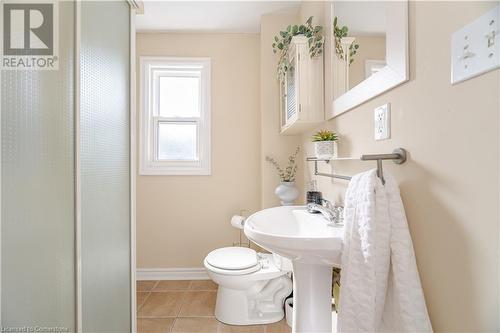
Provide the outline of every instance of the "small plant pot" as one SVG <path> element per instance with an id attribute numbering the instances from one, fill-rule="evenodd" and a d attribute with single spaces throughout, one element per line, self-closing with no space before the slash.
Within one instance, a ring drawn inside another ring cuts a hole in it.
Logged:
<path id="1" fill-rule="evenodd" d="M 334 157 L 335 155 L 335 141 L 316 141 L 315 143 L 314 141 L 315 148 L 315 152 L 316 158 L 321 159 L 330 159 Z"/>

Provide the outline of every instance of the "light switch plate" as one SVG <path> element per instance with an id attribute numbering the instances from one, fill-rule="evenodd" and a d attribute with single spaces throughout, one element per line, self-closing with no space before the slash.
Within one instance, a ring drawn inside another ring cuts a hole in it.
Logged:
<path id="1" fill-rule="evenodd" d="M 390 104 L 385 104 L 374 109 L 374 134 L 375 140 L 382 140 L 390 138 Z"/>
<path id="2" fill-rule="evenodd" d="M 454 33 L 452 34 L 451 43 L 451 83 L 454 84 L 482 74 L 500 67 L 500 5 L 499 5 Z"/>

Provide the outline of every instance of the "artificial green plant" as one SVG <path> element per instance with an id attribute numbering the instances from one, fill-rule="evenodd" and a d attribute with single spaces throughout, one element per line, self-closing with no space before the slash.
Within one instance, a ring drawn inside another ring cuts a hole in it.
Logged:
<path id="1" fill-rule="evenodd" d="M 338 19 L 339 18 L 335 17 L 333 23 L 333 32 L 335 39 L 335 51 L 337 55 L 341 60 L 345 60 L 344 50 L 341 43 L 343 38 L 348 36 L 348 26 L 343 26 L 341 27 L 338 23 Z M 354 62 L 354 56 L 356 55 L 359 48 L 359 44 L 355 42 L 349 46 L 349 66 Z"/>
<path id="2" fill-rule="evenodd" d="M 336 133 L 332 131 L 326 130 L 320 130 L 313 135 L 312 140 L 313 142 L 330 141 L 337 141 L 338 139 L 338 137 Z"/>
<path id="3" fill-rule="evenodd" d="M 323 29 L 321 25 L 314 26 L 312 25 L 313 15 L 306 20 L 306 24 L 296 25 L 289 25 L 284 31 L 280 31 L 279 35 L 275 36 L 272 46 L 274 53 L 279 53 L 280 56 L 277 68 L 278 79 L 283 79 L 286 73 L 291 67 L 288 55 L 289 47 L 293 37 L 300 35 L 307 37 L 309 49 L 309 54 L 311 58 L 317 57 L 323 53 L 324 41 L 324 37 L 322 33 Z"/>

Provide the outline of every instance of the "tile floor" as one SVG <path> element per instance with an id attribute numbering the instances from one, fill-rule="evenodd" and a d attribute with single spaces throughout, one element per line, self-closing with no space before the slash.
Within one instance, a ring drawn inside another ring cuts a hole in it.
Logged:
<path id="1" fill-rule="evenodd" d="M 224 324 L 217 321 L 214 316 L 217 288 L 216 284 L 208 280 L 195 280 L 191 281 L 137 281 L 137 289 L 138 333 L 152 332 L 175 333 L 290 333 L 291 329 L 284 320 L 275 324 L 248 326 L 233 326 Z"/>

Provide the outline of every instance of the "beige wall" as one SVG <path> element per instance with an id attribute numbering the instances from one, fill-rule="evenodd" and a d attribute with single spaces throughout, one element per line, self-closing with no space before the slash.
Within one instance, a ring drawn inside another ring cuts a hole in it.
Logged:
<path id="1" fill-rule="evenodd" d="M 229 225 L 230 217 L 243 209 L 254 211 L 260 209 L 260 162 L 259 59 L 260 40 L 258 34 L 137 34 L 137 56 L 166 56 L 211 57 L 212 73 L 211 87 L 212 91 L 211 111 L 212 131 L 212 176 L 137 176 L 137 268 L 198 267 L 202 267 L 205 255 L 214 248 L 232 245 L 238 238 L 238 231 Z"/>
<path id="2" fill-rule="evenodd" d="M 498 70 L 453 86 L 450 83 L 450 34 L 488 10 L 495 3 L 437 2 L 411 2 L 409 7 L 410 21 L 410 81 L 326 123 L 319 128 L 329 127 L 341 134 L 340 154 L 356 156 L 363 153 L 389 152 L 400 145 L 410 152 L 410 160 L 398 167 L 388 162 L 383 165 L 395 176 L 400 185 L 416 253 L 421 278 L 431 319 L 436 332 L 473 332 L 499 331 L 499 210 L 499 108 L 500 74 Z M 389 102 L 392 110 L 392 136 L 390 140 L 376 142 L 373 138 L 373 108 Z M 318 177 L 319 186 L 327 198 L 342 201 L 347 182 Z M 336 172 L 350 174 L 375 167 L 371 162 L 336 162 Z M 303 135 L 303 143 L 312 155 L 312 144 L 308 141 L 311 132 Z M 305 180 L 312 178 L 312 170 L 308 169 Z M 307 11 L 301 10 L 302 17 L 308 17 Z M 324 4 L 316 4 L 316 11 Z"/>
<path id="3" fill-rule="evenodd" d="M 357 36 L 355 42 L 360 46 L 357 53 L 354 57 L 354 62 L 350 65 L 349 70 L 349 88 L 353 88 L 365 79 L 365 60 L 381 60 L 385 61 L 385 54 L 386 42 L 385 37 L 377 36 Z"/>

